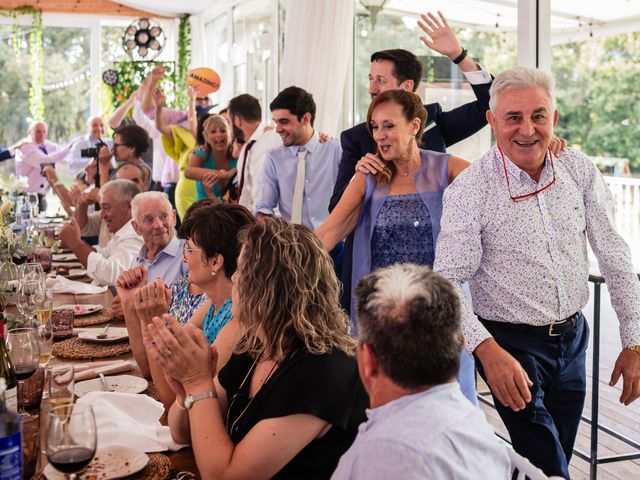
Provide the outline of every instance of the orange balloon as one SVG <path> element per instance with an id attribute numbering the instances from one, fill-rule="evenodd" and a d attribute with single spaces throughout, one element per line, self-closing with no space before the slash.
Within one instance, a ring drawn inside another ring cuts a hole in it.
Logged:
<path id="1" fill-rule="evenodd" d="M 193 86 L 197 91 L 198 97 L 203 97 L 218 90 L 221 82 L 219 75 L 213 69 L 201 67 L 203 68 L 196 68 L 189 71 L 186 75 L 186 80 L 187 84 Z"/>

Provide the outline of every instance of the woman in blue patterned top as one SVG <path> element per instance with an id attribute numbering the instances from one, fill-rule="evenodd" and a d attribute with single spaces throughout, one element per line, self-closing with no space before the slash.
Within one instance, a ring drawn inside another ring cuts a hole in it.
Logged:
<path id="1" fill-rule="evenodd" d="M 198 288 L 190 282 L 188 277 L 181 277 L 170 285 L 171 297 L 168 313 L 171 315 L 182 325 L 186 324 L 203 302 L 207 300 L 206 295 Z"/>
<path id="2" fill-rule="evenodd" d="M 330 216 L 316 231 L 324 246 L 330 250 L 340 240 L 355 230 L 352 266 L 352 285 L 356 285 L 359 279 L 377 269 L 399 263 L 414 263 L 432 267 L 442 211 L 442 198 L 444 190 L 470 163 L 458 157 L 419 148 L 417 141 L 421 136 L 427 123 L 427 115 L 419 95 L 403 90 L 389 90 L 376 96 L 369 108 L 366 125 L 378 146 L 378 154 L 367 154 L 357 163 L 355 175 L 340 201 Z M 463 350 L 458 378 L 464 394 L 475 404 L 475 371 L 472 357 Z M 352 300 L 352 316 L 356 312 Z"/>
<path id="3" fill-rule="evenodd" d="M 192 316 L 188 323 L 203 329 L 210 344 L 214 342 L 218 334 L 232 319 L 231 308 L 231 277 L 236 269 L 239 252 L 238 233 L 242 228 L 255 222 L 255 218 L 245 207 L 221 203 L 199 208 L 187 215 L 180 229 L 181 235 L 187 238 L 182 255 L 189 269 L 189 280 L 206 294 L 207 299 Z"/>
<path id="4" fill-rule="evenodd" d="M 221 199 L 234 188 L 231 181 L 237 171 L 236 166 L 237 160 L 232 157 L 231 140 L 231 130 L 226 120 L 221 115 L 212 115 L 203 123 L 203 132 L 204 144 L 194 149 L 185 170 L 185 177 L 196 180 L 197 200 L 208 198 L 217 198 Z"/>

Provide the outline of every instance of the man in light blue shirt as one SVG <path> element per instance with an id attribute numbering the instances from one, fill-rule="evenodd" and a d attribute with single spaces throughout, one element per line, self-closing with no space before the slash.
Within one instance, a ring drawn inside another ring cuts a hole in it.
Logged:
<path id="1" fill-rule="evenodd" d="M 136 258 L 135 264 L 146 267 L 148 281 L 152 282 L 160 278 L 166 285 L 170 285 L 179 278 L 188 274 L 188 269 L 182 258 L 183 241 L 177 238 L 175 230 L 175 213 L 165 192 L 150 191 L 141 193 L 134 198 L 131 205 L 132 211 L 132 225 L 134 229 L 144 240 L 144 244 Z"/>
<path id="2" fill-rule="evenodd" d="M 453 285 L 427 267 L 410 264 L 397 264 L 374 272 L 361 280 L 355 290 L 359 333 L 357 353 L 360 376 L 370 398 L 371 409 L 367 410 L 368 421 L 360 426 L 358 435 L 349 450 L 342 457 L 331 479 L 388 479 L 507 480 L 510 476 L 510 460 L 505 446 L 498 440 L 481 411 L 465 398 L 455 380 L 463 339 L 460 327 L 460 306 Z"/>
<path id="3" fill-rule="evenodd" d="M 302 224 L 313 230 L 319 226 L 328 216 L 328 207 L 342 152 L 339 142 L 333 139 L 321 144 L 313 126 L 316 108 L 312 95 L 298 87 L 288 87 L 279 93 L 270 105 L 273 119 L 276 124 L 276 131 L 282 139 L 283 145 L 270 151 L 267 155 L 262 177 L 256 211 L 257 215 L 273 215 L 276 207 L 282 217 L 293 222 Z"/>

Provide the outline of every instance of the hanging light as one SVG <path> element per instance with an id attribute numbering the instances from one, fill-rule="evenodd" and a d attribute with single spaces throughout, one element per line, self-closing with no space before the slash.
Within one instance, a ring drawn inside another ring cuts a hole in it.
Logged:
<path id="1" fill-rule="evenodd" d="M 162 28 L 153 19 L 145 18 L 140 18 L 126 28 L 122 40 L 122 44 L 123 48 L 132 59 L 149 61 L 154 59 L 159 56 L 164 46 L 166 38 Z"/>
<path id="2" fill-rule="evenodd" d="M 374 31 L 377 20 L 377 16 L 382 9 L 383 9 L 385 4 L 386 4 L 387 0 L 359 0 L 362 6 L 366 8 L 370 15 L 371 30 Z"/>

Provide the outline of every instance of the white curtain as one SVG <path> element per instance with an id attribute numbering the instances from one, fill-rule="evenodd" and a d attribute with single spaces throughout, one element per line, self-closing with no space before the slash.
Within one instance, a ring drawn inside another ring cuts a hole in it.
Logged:
<path id="1" fill-rule="evenodd" d="M 191 68 L 210 67 L 207 63 L 208 60 L 207 43 L 205 36 L 204 14 L 197 14 L 197 15 L 193 15 L 189 18 L 191 26 Z"/>
<path id="2" fill-rule="evenodd" d="M 314 124 L 318 130 L 335 136 L 339 134 L 347 76 L 351 58 L 354 10 L 354 2 L 343 0 L 288 0 L 286 6 L 285 36 L 284 49 L 281 67 L 281 89 L 293 85 L 303 88 L 313 95 L 317 109 L 316 119 Z"/>

